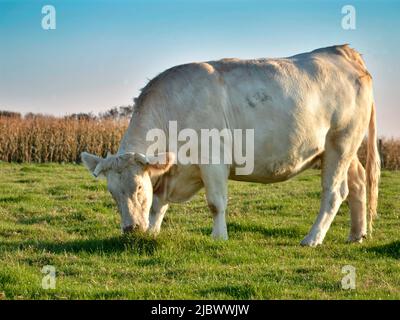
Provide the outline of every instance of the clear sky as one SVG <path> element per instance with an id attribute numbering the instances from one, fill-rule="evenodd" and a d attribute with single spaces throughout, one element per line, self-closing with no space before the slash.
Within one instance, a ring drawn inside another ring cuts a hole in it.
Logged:
<path id="1" fill-rule="evenodd" d="M 228 57 L 247 58 L 287 56 L 335 44 L 349 43 L 363 54 L 374 81 L 379 133 L 388 136 L 400 136 L 400 89 L 399 85 L 400 65 L 400 1 L 388 0 L 341 1 L 331 0 L 312 1 L 210 0 L 140 0 L 136 1 L 62 0 L 0 0 L 0 108 L 24 113 L 30 111 L 60 115 L 77 112 L 100 112 L 114 106 L 131 104 L 132 100 L 147 81 L 160 72 L 174 65 L 195 61 L 204 61 Z M 42 30 L 42 7 L 49 4 L 56 8 L 56 30 Z M 342 28 L 342 7 L 349 4 L 356 8 L 356 30 L 346 30 Z"/>

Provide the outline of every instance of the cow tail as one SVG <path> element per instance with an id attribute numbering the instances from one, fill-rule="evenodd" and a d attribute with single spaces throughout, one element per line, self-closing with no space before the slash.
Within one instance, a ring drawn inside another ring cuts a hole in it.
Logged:
<path id="1" fill-rule="evenodd" d="M 368 132 L 367 153 L 366 171 L 367 181 L 367 190 L 368 204 L 367 208 L 368 216 L 368 223 L 370 235 L 372 235 L 373 223 L 374 218 L 377 216 L 378 194 L 378 185 L 379 183 L 381 166 L 380 161 L 380 156 L 378 151 L 377 140 L 376 116 L 375 105 L 373 102 L 371 112 Z"/>

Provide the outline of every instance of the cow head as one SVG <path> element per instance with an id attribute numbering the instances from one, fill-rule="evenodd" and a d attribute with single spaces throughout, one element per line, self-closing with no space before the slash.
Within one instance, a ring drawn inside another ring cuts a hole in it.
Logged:
<path id="1" fill-rule="evenodd" d="M 121 227 L 124 232 L 129 232 L 137 229 L 145 231 L 149 228 L 149 214 L 152 203 L 153 191 L 151 177 L 161 175 L 168 171 L 174 162 L 174 154 L 169 152 L 161 154 L 156 157 L 148 157 L 139 153 L 127 153 L 120 155 L 109 155 L 105 158 L 101 158 L 95 155 L 83 152 L 81 158 L 84 164 L 95 177 L 107 177 L 107 188 L 116 202 L 121 216 Z"/>

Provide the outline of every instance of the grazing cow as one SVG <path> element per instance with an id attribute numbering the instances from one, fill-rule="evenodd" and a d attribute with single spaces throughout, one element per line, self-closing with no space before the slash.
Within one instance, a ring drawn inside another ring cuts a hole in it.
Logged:
<path id="1" fill-rule="evenodd" d="M 370 228 L 376 214 L 380 165 L 376 141 L 376 120 L 371 77 L 359 53 L 347 45 L 339 45 L 320 49 L 286 58 L 245 60 L 233 59 L 186 64 L 174 67 L 162 73 L 149 82 L 136 100 L 134 113 L 129 126 L 122 140 L 117 154 L 101 158 L 86 152 L 82 153 L 82 162 L 96 176 L 106 176 L 108 187 L 120 210 L 122 231 L 127 232 L 136 229 L 158 233 L 169 203 L 187 201 L 204 186 L 208 205 L 213 217 L 212 237 L 228 239 L 225 215 L 227 204 L 227 180 L 272 183 L 287 180 L 313 165 L 318 160 L 322 160 L 322 196 L 319 214 L 309 233 L 302 241 L 301 245 L 314 246 L 321 244 L 342 202 L 347 198 L 350 206 L 351 226 L 348 241 L 360 243 L 367 234 L 367 210 Z M 147 134 L 151 129 L 158 128 L 167 132 L 170 121 L 176 121 L 180 129 L 189 128 L 198 134 L 203 129 L 254 129 L 254 168 L 248 175 L 237 174 L 238 163 L 198 163 L 182 164 L 174 152 L 168 149 L 156 156 L 145 154 L 153 141 L 148 141 Z M 357 152 L 368 129 L 368 157 L 365 171 L 357 156 Z"/>

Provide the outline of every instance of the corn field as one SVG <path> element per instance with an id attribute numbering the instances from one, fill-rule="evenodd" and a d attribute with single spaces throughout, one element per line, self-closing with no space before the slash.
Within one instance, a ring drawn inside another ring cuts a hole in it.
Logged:
<path id="1" fill-rule="evenodd" d="M 15 162 L 80 162 L 80 152 L 85 151 L 106 157 L 107 152 L 115 153 L 119 146 L 120 141 L 128 125 L 128 119 L 76 119 L 49 117 L 44 116 L 31 118 L 5 117 L 0 117 L 0 161 Z M 400 139 L 389 138 L 391 139 L 380 139 L 380 149 L 383 167 L 389 170 L 400 170 Z M 359 151 L 360 161 L 365 165 L 366 153 L 366 145 L 364 141 Z"/>
<path id="2" fill-rule="evenodd" d="M 381 158 L 381 162 L 382 168 L 390 170 L 400 170 L 400 139 L 390 138 L 382 138 L 378 140 L 378 147 Z M 366 140 L 364 140 L 359 150 L 358 154 L 359 158 L 364 166 L 366 162 Z"/>
<path id="3" fill-rule="evenodd" d="M 120 120 L 106 119 L 102 120 L 70 119 L 47 117 L 40 117 L 27 119 L 23 119 L 8 117 L 0 117 L 0 160 L 10 162 L 80 162 L 80 152 L 85 151 L 104 156 L 109 152 L 116 153 L 121 139 L 128 125 L 128 120 Z"/>

